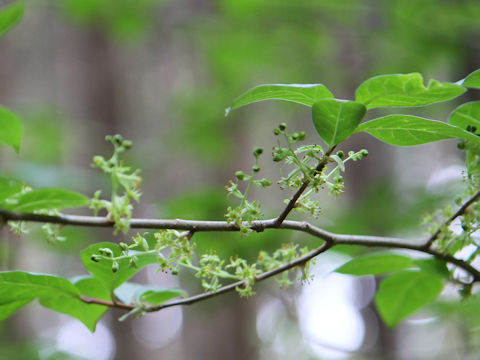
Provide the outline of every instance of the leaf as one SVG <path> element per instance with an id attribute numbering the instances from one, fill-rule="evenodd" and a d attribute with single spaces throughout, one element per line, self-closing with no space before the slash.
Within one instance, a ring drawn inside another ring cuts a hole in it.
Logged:
<path id="1" fill-rule="evenodd" d="M 427 258 L 425 259 L 417 259 L 413 261 L 414 265 L 418 266 L 422 271 L 429 272 L 447 279 L 450 277 L 450 272 L 447 267 L 446 262 L 436 258 Z"/>
<path id="2" fill-rule="evenodd" d="M 275 99 L 276 100 L 282 100 L 294 102 L 309 106 L 322 99 L 333 98 L 333 94 L 322 84 L 268 84 L 255 87 L 247 91 L 235 99 L 233 103 L 225 112 L 225 116 L 228 116 L 231 110 L 235 109 L 248 104 L 265 100 Z"/>
<path id="3" fill-rule="evenodd" d="M 354 275 L 380 275 L 388 273 L 406 269 L 412 266 L 412 259 L 405 256 L 393 254 L 387 254 L 371 254 L 353 259 L 336 269 L 335 272 Z"/>
<path id="4" fill-rule="evenodd" d="M 18 116 L 9 110 L 5 108 L 0 106 L 0 142 L 11 147 L 18 153 L 20 148 L 21 141 L 22 135 L 22 124 Z M 1 18 L 1 12 L 0 15 Z"/>
<path id="5" fill-rule="evenodd" d="M 176 297 L 181 296 L 185 297 L 188 295 L 185 291 L 178 289 L 164 289 L 162 290 L 151 290 L 146 292 L 141 296 L 141 300 L 150 304 L 151 305 L 159 305 L 167 301 Z"/>
<path id="6" fill-rule="evenodd" d="M 432 79 L 425 88 L 422 75 L 418 73 L 411 73 L 409 74 L 402 74 L 382 75 L 371 78 L 362 83 L 357 89 L 355 95 L 356 101 L 365 104 L 368 109 L 379 107 L 402 107 L 421 106 L 452 99 L 464 93 L 466 90 L 463 86 L 449 82 L 442 83 Z"/>
<path id="7" fill-rule="evenodd" d="M 463 104 L 452 111 L 449 117 L 449 123 L 453 125 L 461 128 L 466 129 L 468 125 L 476 127 L 480 132 L 480 101 L 475 101 Z"/>
<path id="8" fill-rule="evenodd" d="M 108 306 L 105 306 L 97 304 L 90 304 L 82 301 L 80 297 L 76 298 L 61 296 L 56 297 L 50 297 L 40 298 L 39 302 L 43 306 L 51 309 L 57 312 L 69 315 L 81 321 L 91 332 L 95 331 L 96 325 L 100 319 L 108 310 Z M 81 294 L 97 299 L 110 300 L 109 292 L 105 289 L 99 281 L 94 278 L 88 277 L 84 277 L 77 280 L 74 284 Z"/>
<path id="9" fill-rule="evenodd" d="M 78 193 L 62 189 L 47 188 L 43 189 L 40 189 L 21 194 L 14 198 L 10 198 L 8 202 L 0 203 L 0 207 L 10 210 L 21 212 L 32 212 L 36 210 L 51 209 L 59 209 L 84 206 L 88 205 L 89 201 L 85 196 Z"/>
<path id="10" fill-rule="evenodd" d="M 355 132 L 366 132 L 389 144 L 400 146 L 410 146 L 423 144 L 431 142 L 453 138 L 458 138 L 470 141 L 479 145 L 480 143 L 480 138 L 472 134 L 457 127 L 438 121 L 407 115 L 391 115 L 368 121 L 359 125 Z"/>
<path id="11" fill-rule="evenodd" d="M 462 81 L 462 85 L 469 88 L 480 88 L 480 69 L 475 71 L 470 74 Z"/>
<path id="12" fill-rule="evenodd" d="M 165 288 L 157 286 L 137 284 L 137 283 L 126 282 L 117 289 L 115 290 L 115 294 L 122 302 L 129 303 L 133 303 L 141 301 L 149 303 L 151 305 L 158 305 L 162 303 L 178 296 L 187 296 L 187 294 L 184 290 L 172 288 Z"/>
<path id="13" fill-rule="evenodd" d="M 24 4 L 20 3 L 15 3 L 9 6 L 3 7 L 5 8 L 0 9 L 0 37 L 3 35 L 19 22 L 23 16 L 24 10 Z"/>
<path id="14" fill-rule="evenodd" d="M 157 258 L 154 254 L 140 255 L 139 254 L 136 268 L 130 267 L 130 260 L 125 258 L 118 261 L 118 272 L 112 272 L 112 261 L 107 259 L 103 259 L 97 262 L 91 260 L 92 255 L 98 254 L 100 248 L 108 248 L 113 251 L 113 256 L 116 257 L 123 254 L 120 246 L 114 243 L 103 242 L 99 243 L 93 244 L 82 251 L 81 256 L 82 262 L 84 266 L 109 292 L 114 290 L 138 272 L 142 268 L 147 265 L 157 263 Z"/>
<path id="15" fill-rule="evenodd" d="M 75 286 L 66 279 L 50 275 L 35 274 L 18 271 L 0 272 L 0 320 L 4 319 L 12 314 L 20 308 L 36 298 L 42 299 L 50 297 L 59 297 L 73 299 L 77 298 L 79 301 L 80 292 Z"/>
<path id="16" fill-rule="evenodd" d="M 375 297 L 375 303 L 380 314 L 385 323 L 392 328 L 404 319 L 422 307 L 434 301 L 439 295 L 443 288 L 443 280 L 441 276 L 435 275 L 427 271 L 403 271 L 394 274 L 384 279 L 381 283 L 378 291 Z"/>
<path id="17" fill-rule="evenodd" d="M 333 99 L 326 100 L 322 100 L 315 103 L 312 108 L 312 117 L 315 128 L 322 139 L 331 147 L 345 140 L 353 133 L 363 118 L 366 112 L 365 106 L 359 103 L 348 101 Z"/>
<path id="18" fill-rule="evenodd" d="M 0 177 L 0 203 L 6 199 L 20 192 L 22 192 L 21 191 L 23 187 L 21 182 L 17 180 L 8 178 Z"/>

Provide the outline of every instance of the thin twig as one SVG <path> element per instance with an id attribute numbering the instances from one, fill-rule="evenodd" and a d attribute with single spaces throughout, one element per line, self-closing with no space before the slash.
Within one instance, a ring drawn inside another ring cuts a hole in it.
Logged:
<path id="1" fill-rule="evenodd" d="M 214 297 L 234 290 L 238 287 L 245 286 L 245 281 L 243 280 L 227 285 L 219 289 L 218 291 L 201 294 L 187 298 L 152 307 L 146 309 L 147 312 L 154 312 L 169 307 L 184 305 L 188 305 Z M 255 282 L 258 282 L 267 279 L 283 272 L 304 264 L 308 261 L 320 254 L 328 250 L 332 246 L 331 242 L 327 241 L 320 247 L 304 255 L 293 261 L 283 265 L 275 269 L 263 273 L 255 277 Z"/>
<path id="2" fill-rule="evenodd" d="M 469 206 L 479 199 L 480 195 L 480 191 L 477 192 L 463 204 L 452 216 L 448 219 L 431 235 L 423 246 L 426 249 L 430 248 L 435 241 L 436 241 L 438 237 L 441 233 L 443 228 L 451 224 L 455 219 L 463 214 Z"/>
<path id="3" fill-rule="evenodd" d="M 121 302 L 117 302 L 94 298 L 82 295 L 81 294 L 80 299 L 84 302 L 90 304 L 94 304 L 106 306 L 113 308 L 117 308 L 127 310 L 131 310 L 135 308 L 135 306 L 130 304 L 126 304 Z"/>
<path id="4" fill-rule="evenodd" d="M 291 198 L 285 208 L 275 221 L 275 226 L 279 227 L 296 205 L 296 203 L 300 197 L 307 188 L 310 182 L 310 179 L 305 179 L 300 187 L 297 191 Z M 317 166 L 315 170 L 315 174 L 321 173 L 325 167 L 328 163 L 330 155 L 334 150 L 336 146 L 334 146 L 328 150 L 324 156 L 322 160 Z"/>

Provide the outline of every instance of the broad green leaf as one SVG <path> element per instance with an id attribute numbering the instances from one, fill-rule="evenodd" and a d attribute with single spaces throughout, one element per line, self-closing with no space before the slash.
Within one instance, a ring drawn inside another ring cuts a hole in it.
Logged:
<path id="1" fill-rule="evenodd" d="M 0 207 L 10 210 L 21 212 L 31 212 L 35 210 L 52 209 L 59 209 L 85 206 L 89 203 L 88 199 L 83 195 L 67 190 L 62 189 L 46 188 L 31 191 L 9 199 L 7 202 L 0 204 Z"/>
<path id="2" fill-rule="evenodd" d="M 51 309 L 57 312 L 69 315 L 81 321 L 90 331 L 94 332 L 98 321 L 108 310 L 107 306 L 95 304 L 89 304 L 81 300 L 80 297 L 77 298 L 61 296 L 53 297 L 40 298 L 39 302 L 43 306 Z M 85 277 L 76 281 L 74 284 L 81 294 L 87 296 L 98 299 L 110 300 L 110 294 L 102 285 L 99 281 L 94 278 L 89 277 Z"/>
<path id="3" fill-rule="evenodd" d="M 0 203 L 6 199 L 18 193 L 23 189 L 22 182 L 21 182 L 17 180 L 8 178 L 0 177 Z"/>
<path id="4" fill-rule="evenodd" d="M 375 297 L 375 303 L 382 318 L 388 326 L 393 327 L 399 323 L 408 316 L 412 314 L 422 307 L 432 302 L 438 297 L 442 290 L 444 285 L 442 277 L 434 274 L 428 271 L 403 271 L 394 274 L 384 279 L 381 283 Z"/>
<path id="5" fill-rule="evenodd" d="M 75 299 L 79 301 L 80 292 L 75 286 L 66 279 L 50 275 L 34 274 L 18 271 L 0 272 L 0 320 L 4 319 L 12 314 L 17 310 L 31 301 L 37 298 L 41 300 L 49 297 Z"/>
<path id="6" fill-rule="evenodd" d="M 367 111 L 364 105 L 356 102 L 332 99 L 328 99 L 319 101 L 313 104 L 312 111 L 312 117 L 315 128 L 322 139 L 331 147 L 347 139 L 355 130 Z"/>
<path id="7" fill-rule="evenodd" d="M 21 308 L 29 303 L 34 299 L 32 298 L 27 298 L 16 301 L 10 300 L 9 300 L 5 302 L 1 299 L 0 300 L 0 321 L 5 319 L 12 315 Z"/>
<path id="8" fill-rule="evenodd" d="M 336 269 L 335 272 L 354 275 L 379 275 L 397 271 L 406 269 L 412 266 L 412 259 L 405 256 L 393 254 L 387 254 L 371 254 L 353 259 Z"/>
<path id="9" fill-rule="evenodd" d="M 24 11 L 24 5 L 19 2 L 5 7 L 0 10 L 0 37 L 3 35 L 20 21 L 23 15 Z"/>
<path id="10" fill-rule="evenodd" d="M 418 73 L 412 73 L 408 74 L 402 74 L 382 75 L 371 78 L 362 83 L 357 89 L 355 97 L 356 101 L 365 104 L 368 109 L 379 107 L 404 107 L 421 106 L 452 99 L 464 93 L 466 90 L 463 86 L 456 84 L 447 82 L 443 83 L 432 79 L 425 88 L 422 75 Z"/>
<path id="11" fill-rule="evenodd" d="M 5 108 L 0 106 L 0 142 L 11 147 L 18 153 L 20 148 L 21 141 L 22 135 L 22 124 L 18 116 L 9 110 Z"/>
<path id="12" fill-rule="evenodd" d="M 322 99 L 333 98 L 333 94 L 322 84 L 268 84 L 255 87 L 247 91 L 234 100 L 233 104 L 228 108 L 226 110 L 225 115 L 227 116 L 230 112 L 232 110 L 251 103 L 272 99 L 289 101 L 299 103 L 304 105 L 311 106 L 316 102 Z"/>
<path id="13" fill-rule="evenodd" d="M 479 132 L 480 130 L 480 101 L 475 101 L 473 102 L 469 102 L 462 105 L 453 110 L 449 117 L 449 123 L 455 126 L 465 129 L 470 125 L 476 127 Z"/>
<path id="14" fill-rule="evenodd" d="M 480 69 L 475 71 L 469 75 L 463 80 L 462 85 L 469 88 L 480 88 Z"/>
<path id="15" fill-rule="evenodd" d="M 445 262 L 439 259 L 435 258 L 427 258 L 425 259 L 415 259 L 413 262 L 415 266 L 419 267 L 422 271 L 429 272 L 447 279 L 450 277 L 450 273 Z"/>
<path id="16" fill-rule="evenodd" d="M 457 138 L 469 141 L 480 146 L 480 138 L 472 134 L 457 127 L 438 121 L 407 115 L 391 115 L 368 121 L 359 125 L 355 132 L 366 132 L 389 144 L 400 146 L 410 146 L 419 145 L 431 142 L 453 138 Z"/>
<path id="17" fill-rule="evenodd" d="M 185 297 L 188 295 L 185 291 L 178 289 L 165 289 L 161 290 L 151 290 L 144 293 L 141 297 L 141 301 L 147 302 L 151 305 L 159 305 L 167 301 L 179 296 Z"/>
<path id="18" fill-rule="evenodd" d="M 123 259 L 118 262 L 118 271 L 114 272 L 112 270 L 112 261 L 107 259 L 103 259 L 97 262 L 92 260 L 92 255 L 98 254 L 100 248 L 108 248 L 113 252 L 113 256 L 117 257 L 123 254 L 120 246 L 114 243 L 105 242 L 93 244 L 81 252 L 81 256 L 82 262 L 84 266 L 108 291 L 112 291 L 136 274 L 140 269 L 147 265 L 157 263 L 157 257 L 153 254 L 149 254 L 143 255 L 139 254 L 137 263 L 137 267 L 131 267 L 129 259 Z"/>
<path id="19" fill-rule="evenodd" d="M 140 301 L 149 303 L 151 305 L 157 305 L 169 300 L 178 296 L 187 296 L 186 292 L 180 289 L 159 287 L 159 286 L 148 285 L 126 282 L 115 290 L 115 294 L 122 302 L 129 303 L 136 303 Z"/>

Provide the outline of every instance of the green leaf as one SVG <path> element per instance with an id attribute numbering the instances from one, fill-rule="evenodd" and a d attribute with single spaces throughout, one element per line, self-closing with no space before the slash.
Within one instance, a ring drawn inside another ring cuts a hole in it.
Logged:
<path id="1" fill-rule="evenodd" d="M 389 144 L 400 146 L 410 146 L 423 144 L 431 142 L 453 138 L 458 138 L 470 141 L 475 144 L 480 145 L 480 138 L 472 134 L 457 127 L 438 121 L 407 115 L 391 115 L 368 121 L 358 126 L 355 132 L 366 132 Z"/>
<path id="2" fill-rule="evenodd" d="M 0 37 L 3 35 L 20 21 L 23 16 L 24 10 L 24 5 L 21 3 L 15 3 L 0 9 Z"/>
<path id="3" fill-rule="evenodd" d="M 6 199 L 20 192 L 22 192 L 21 191 L 23 187 L 21 182 L 17 180 L 8 178 L 0 177 L 0 203 Z"/>
<path id="4" fill-rule="evenodd" d="M 21 141 L 22 135 L 22 124 L 18 116 L 9 110 L 5 108 L 0 106 L 0 142 L 11 147 L 18 153 L 20 148 Z"/>
<path id="5" fill-rule="evenodd" d="M 62 189 L 46 188 L 44 189 L 34 190 L 9 199 L 9 201 L 0 204 L 0 207 L 10 210 L 21 212 L 33 212 L 34 210 L 53 209 L 59 209 L 84 206 L 88 205 L 89 201 L 85 196 L 78 193 Z"/>
<path id="6" fill-rule="evenodd" d="M 143 293 L 141 297 L 141 301 L 147 302 L 151 305 L 159 305 L 167 301 L 176 297 L 181 296 L 185 297 L 188 295 L 185 291 L 178 289 L 164 289 L 162 290 L 151 290 Z"/>
<path id="7" fill-rule="evenodd" d="M 59 296 L 57 297 L 45 297 L 39 299 L 40 304 L 57 312 L 69 315 L 81 321 L 90 331 L 94 332 L 97 324 L 100 319 L 108 310 L 108 306 L 105 306 L 97 304 L 90 304 L 83 301 L 78 297 L 71 297 Z M 106 300 L 110 300 L 110 294 L 102 285 L 98 280 L 90 277 L 85 277 L 77 280 L 74 284 L 81 294 L 93 298 Z"/>
<path id="8" fill-rule="evenodd" d="M 400 255 L 382 253 L 384 254 L 371 254 L 353 259 L 336 269 L 335 272 L 354 275 L 379 275 L 397 271 L 406 269 L 412 266 L 412 259 L 408 257 Z"/>
<path id="9" fill-rule="evenodd" d="M 333 99 L 319 101 L 313 104 L 312 111 L 312 117 L 315 128 L 322 139 L 331 147 L 347 139 L 355 130 L 367 111 L 364 105 L 356 102 Z"/>
<path id="10" fill-rule="evenodd" d="M 162 303 L 178 296 L 187 296 L 186 292 L 180 289 L 159 287 L 159 286 L 148 285 L 126 282 L 121 285 L 120 287 L 115 290 L 115 294 L 122 302 L 129 303 L 135 303 L 140 301 L 149 303 L 151 305 L 158 305 Z"/>
<path id="11" fill-rule="evenodd" d="M 230 112 L 232 110 L 251 103 L 272 99 L 289 101 L 299 103 L 304 105 L 311 106 L 316 102 L 322 99 L 333 98 L 333 94 L 322 84 L 268 84 L 255 87 L 247 91 L 234 100 L 233 104 L 228 108 L 226 110 L 225 115 L 227 116 Z"/>
<path id="12" fill-rule="evenodd" d="M 475 71 L 470 74 L 463 80 L 462 85 L 469 88 L 480 88 L 480 69 Z"/>
<path id="13" fill-rule="evenodd" d="M 104 288 L 111 292 L 133 276 L 142 268 L 147 265 L 157 263 L 157 257 L 153 254 L 149 254 L 143 255 L 139 254 L 136 268 L 130 267 L 130 263 L 129 259 L 122 259 L 118 261 L 118 271 L 114 272 L 112 270 L 112 260 L 104 259 L 96 262 L 91 259 L 93 254 L 98 254 L 100 248 L 108 248 L 113 251 L 113 256 L 117 257 L 123 254 L 120 246 L 114 243 L 103 242 L 94 244 L 82 251 L 81 256 L 82 262 L 85 268 L 102 284 Z M 135 252 L 129 252 L 133 254 Z"/>
<path id="14" fill-rule="evenodd" d="M 429 272 L 447 279 L 450 277 L 450 272 L 448 269 L 446 262 L 436 258 L 428 258 L 426 259 L 417 259 L 413 261 L 414 265 L 418 266 L 422 271 Z"/>
<path id="15" fill-rule="evenodd" d="M 443 83 L 432 79 L 425 88 L 422 75 L 418 73 L 412 73 L 408 74 L 397 74 L 376 76 L 365 81 L 356 89 L 356 101 L 365 104 L 368 109 L 379 107 L 402 107 L 421 106 L 452 99 L 464 93 L 466 90 L 463 86 L 456 84 L 447 82 Z"/>
<path id="16" fill-rule="evenodd" d="M 4 319 L 12 314 L 20 308 L 36 298 L 43 299 L 51 297 L 75 299 L 79 300 L 80 292 L 75 286 L 66 279 L 50 275 L 34 274 L 18 271 L 0 272 L 0 320 Z"/>
<path id="17" fill-rule="evenodd" d="M 375 297 L 375 303 L 382 318 L 388 326 L 393 327 L 407 317 L 415 312 L 422 307 L 432 302 L 438 297 L 442 290 L 444 285 L 442 277 L 434 274 L 428 271 L 403 271 L 394 274 L 384 279 L 381 283 L 378 291 Z"/>
<path id="18" fill-rule="evenodd" d="M 452 111 L 449 117 L 449 123 L 453 125 L 461 128 L 466 129 L 468 125 L 476 127 L 480 132 L 480 101 L 475 101 L 463 104 Z"/>

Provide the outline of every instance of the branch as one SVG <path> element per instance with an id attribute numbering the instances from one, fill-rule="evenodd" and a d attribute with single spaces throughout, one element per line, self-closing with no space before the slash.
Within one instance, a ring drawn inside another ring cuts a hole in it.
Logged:
<path id="1" fill-rule="evenodd" d="M 305 179 L 300 187 L 297 191 L 292 197 L 286 207 L 283 211 L 278 217 L 275 221 L 275 226 L 279 227 L 293 209 L 295 207 L 296 203 L 300 197 L 307 188 L 310 182 L 308 179 Z M 324 156 L 322 160 L 317 166 L 315 170 L 315 174 L 321 173 L 327 164 L 329 160 L 330 155 L 334 150 L 336 146 L 334 146 L 328 150 Z"/>
<path id="2" fill-rule="evenodd" d="M 278 227 L 276 223 L 277 219 L 255 221 L 243 224 L 258 232 L 262 232 L 267 229 L 289 229 L 303 232 L 324 240 L 325 244 L 293 262 L 284 265 L 276 269 L 261 274 L 256 277 L 256 281 L 261 281 L 275 275 L 302 264 L 332 247 L 339 244 L 406 249 L 412 250 L 428 254 L 461 268 L 472 276 L 474 282 L 480 282 L 480 272 L 467 262 L 450 255 L 441 253 L 426 246 L 430 239 L 416 243 L 403 239 L 388 237 L 338 234 L 326 231 L 307 222 L 284 220 Z M 156 219 L 130 219 L 130 228 L 155 229 L 166 229 L 187 230 L 191 234 L 197 232 L 240 231 L 236 224 L 223 221 L 200 221 L 176 219 L 172 220 Z M 28 214 L 12 212 L 0 209 L 0 217 L 4 220 L 27 221 L 99 227 L 113 227 L 114 223 L 107 218 L 101 217 L 66 215 L 59 215 L 55 216 L 35 214 Z M 155 311 L 171 306 L 192 304 L 233 290 L 238 286 L 242 286 L 245 281 L 239 281 L 225 286 L 215 293 L 208 293 L 199 295 L 150 308 L 145 311 Z M 92 303 L 131 310 L 135 307 L 129 304 L 117 303 L 82 296 L 82 300 L 88 303 Z M 472 203 L 478 198 L 480 194 L 476 194 L 459 209 L 456 214 L 447 220 L 447 224 L 457 217 Z"/>
<path id="3" fill-rule="evenodd" d="M 469 206 L 479 199 L 480 195 L 480 191 L 476 193 L 470 198 L 448 219 L 430 236 L 424 245 L 425 249 L 429 249 L 441 233 L 443 228 L 449 225 L 458 217 L 465 213 L 465 212 Z"/>

